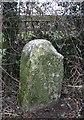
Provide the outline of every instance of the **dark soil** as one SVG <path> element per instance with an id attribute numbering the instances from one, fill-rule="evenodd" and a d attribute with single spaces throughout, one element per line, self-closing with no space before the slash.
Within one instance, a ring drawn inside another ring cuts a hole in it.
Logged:
<path id="1" fill-rule="evenodd" d="M 28 119 L 30 118 L 35 119 L 39 118 L 43 120 L 44 119 L 57 119 L 57 120 L 61 118 L 68 119 L 68 118 L 73 119 L 73 118 L 76 119 L 83 119 L 84 117 L 84 107 L 83 94 L 84 96 L 83 89 L 83 85 L 82 87 L 78 86 L 76 87 L 70 86 L 70 85 L 66 83 L 66 80 L 63 84 L 62 89 L 61 96 L 58 102 L 57 102 L 52 105 L 46 107 L 42 109 L 37 110 L 32 112 L 20 113 L 19 109 L 18 111 L 17 99 L 17 95 L 15 91 L 14 92 L 12 95 L 8 94 L 8 92 L 7 88 L 4 89 L 6 89 L 4 93 L 3 102 L 3 120 L 21 120 Z M 17 90 L 17 87 L 16 88 Z"/>

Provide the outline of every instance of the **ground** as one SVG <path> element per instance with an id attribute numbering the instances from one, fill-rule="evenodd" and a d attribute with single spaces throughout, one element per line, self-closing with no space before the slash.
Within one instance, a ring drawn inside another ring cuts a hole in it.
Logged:
<path id="1" fill-rule="evenodd" d="M 6 89 L 4 93 L 4 97 L 5 96 L 3 100 L 3 120 L 22 120 L 30 118 L 36 119 L 38 118 L 42 119 L 45 118 L 43 119 L 49 118 L 51 119 L 56 118 L 54 119 L 63 118 L 67 118 L 65 119 L 71 118 L 78 119 L 82 118 L 83 120 L 84 116 L 84 110 L 83 112 L 84 106 L 84 102 L 82 96 L 83 98 L 83 82 L 81 87 L 81 85 L 77 86 L 71 86 L 68 82 L 64 81 L 62 88 L 61 96 L 59 100 L 54 104 L 49 106 L 42 109 L 36 110 L 38 111 L 28 112 L 20 114 L 17 106 L 17 96 L 15 92 L 12 96 L 13 97 L 9 96 L 8 96 L 7 92 L 7 88 L 4 89 Z M 17 90 L 17 87 L 16 88 Z"/>

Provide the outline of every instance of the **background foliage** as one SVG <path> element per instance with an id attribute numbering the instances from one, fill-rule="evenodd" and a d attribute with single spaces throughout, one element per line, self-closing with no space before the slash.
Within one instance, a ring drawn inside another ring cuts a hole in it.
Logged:
<path id="1" fill-rule="evenodd" d="M 19 80 L 19 73 L 20 67 L 19 69 L 21 53 L 23 46 L 31 40 L 40 38 L 49 40 L 57 50 L 60 53 L 64 56 L 64 81 L 63 86 L 62 95 L 68 94 L 67 91 L 66 86 L 79 86 L 83 85 L 84 81 L 84 30 L 84 2 L 80 3 L 80 2 L 76 3 L 72 3 L 64 2 L 65 3 L 58 2 L 58 6 L 60 6 L 65 9 L 64 10 L 64 11 L 59 10 L 61 14 L 59 14 L 54 10 L 50 8 L 52 8 L 51 3 L 42 3 L 42 4 L 34 2 L 26 2 L 25 6 L 22 2 L 19 5 L 15 2 L 11 3 L 7 2 L 5 3 L 4 1 L 3 6 L 3 47 L 2 45 L 3 53 L 2 51 L 3 57 L 3 66 L 2 64 L 3 70 L 3 91 L 4 89 L 3 98 L 3 111 L 14 112 L 18 111 L 17 99 Z M 83 93 L 81 89 L 79 93 L 77 93 L 73 91 L 70 95 L 76 97 L 81 100 L 83 105 Z M 45 12 L 47 10 L 48 14 L 47 16 Z M 81 105 L 80 107 L 78 108 L 82 109 Z M 10 103 L 7 99 L 9 99 Z M 8 104 L 5 103 L 8 102 Z"/>

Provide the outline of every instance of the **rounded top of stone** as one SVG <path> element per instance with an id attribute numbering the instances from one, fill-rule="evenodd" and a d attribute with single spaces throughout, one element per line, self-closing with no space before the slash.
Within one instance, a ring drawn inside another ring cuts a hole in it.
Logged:
<path id="1" fill-rule="evenodd" d="M 53 46 L 50 41 L 49 41 L 45 39 L 36 39 L 29 41 L 24 47 L 23 52 L 30 51 L 31 51 L 32 48 L 31 47 L 35 48 L 33 47 L 41 45 L 44 46 L 44 47 L 47 51 L 49 48 L 52 49 L 52 50 L 55 54 L 59 56 L 59 58 L 63 58 L 61 59 L 65 58 L 59 53 L 57 51 Z"/>
<path id="2" fill-rule="evenodd" d="M 28 44 L 35 44 L 36 45 L 44 43 L 44 42 L 47 43 L 51 44 L 50 41 L 49 41 L 45 39 L 33 39 L 35 40 L 31 40 Z"/>

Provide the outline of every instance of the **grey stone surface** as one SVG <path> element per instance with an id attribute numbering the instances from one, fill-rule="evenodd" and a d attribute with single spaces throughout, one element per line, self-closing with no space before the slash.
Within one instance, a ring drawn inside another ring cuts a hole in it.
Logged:
<path id="1" fill-rule="evenodd" d="M 60 96 L 62 83 L 63 77 L 63 56 L 56 51 L 56 50 L 49 41 L 41 39 L 36 39 L 31 41 L 24 46 L 21 57 L 20 70 L 20 82 L 19 95 L 18 99 L 19 101 L 19 105 L 21 110 L 24 111 L 30 110 L 30 111 L 41 108 L 55 101 L 57 101 Z"/>

